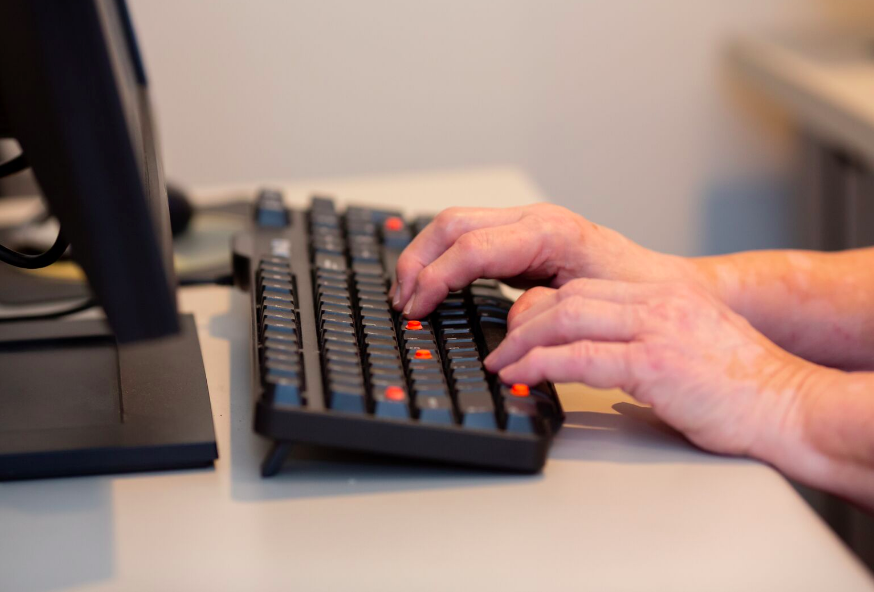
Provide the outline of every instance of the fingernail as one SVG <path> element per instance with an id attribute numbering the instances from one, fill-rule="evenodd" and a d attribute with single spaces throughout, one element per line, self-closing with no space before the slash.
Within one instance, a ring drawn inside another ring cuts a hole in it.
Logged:
<path id="1" fill-rule="evenodd" d="M 393 307 L 397 308 L 400 302 L 401 294 L 401 283 L 398 279 L 393 285 L 393 290 L 392 297 Z"/>
<path id="2" fill-rule="evenodd" d="M 408 317 L 412 309 L 416 299 L 416 294 L 414 293 L 409 300 L 403 310 L 403 314 Z"/>

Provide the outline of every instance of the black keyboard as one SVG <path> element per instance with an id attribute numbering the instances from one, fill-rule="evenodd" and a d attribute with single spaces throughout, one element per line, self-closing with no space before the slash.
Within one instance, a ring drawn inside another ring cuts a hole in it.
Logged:
<path id="1" fill-rule="evenodd" d="M 286 208 L 281 193 L 265 189 L 258 196 L 251 230 L 234 238 L 234 283 L 252 294 L 252 342 L 256 432 L 275 442 L 261 469 L 264 477 L 277 473 L 295 442 L 507 470 L 537 472 L 544 466 L 548 448 L 564 417 L 553 384 L 505 385 L 484 370 L 481 360 L 503 340 L 511 301 L 505 298 L 494 280 L 478 280 L 464 290 L 452 293 L 427 319 L 407 320 L 389 307 L 388 286 L 401 251 L 430 219 L 420 218 L 409 224 L 399 212 L 353 207 L 339 215 L 331 198 L 314 197 L 308 212 Z"/>

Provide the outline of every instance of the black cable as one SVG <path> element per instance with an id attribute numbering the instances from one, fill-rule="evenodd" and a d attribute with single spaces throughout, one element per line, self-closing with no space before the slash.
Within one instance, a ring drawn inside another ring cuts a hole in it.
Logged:
<path id="1" fill-rule="evenodd" d="M 233 286 L 233 278 L 230 274 L 213 277 L 180 277 L 178 281 L 178 286 L 180 287 L 201 286 L 206 285 Z"/>
<path id="2" fill-rule="evenodd" d="M 21 154 L 1 164 L 0 165 L 0 178 L 3 178 L 19 172 L 29 167 L 25 154 Z"/>
<path id="3" fill-rule="evenodd" d="M 56 241 L 48 250 L 43 253 L 35 255 L 23 254 L 0 245 L 0 261 L 16 267 L 27 269 L 39 269 L 50 265 L 58 260 L 65 252 L 69 244 L 63 237 L 61 232 L 59 231 Z"/>
<path id="4" fill-rule="evenodd" d="M 29 315 L 0 316 L 0 323 L 16 322 L 23 321 L 50 320 L 58 318 L 84 311 L 97 306 L 96 300 L 92 297 L 88 297 L 83 301 L 63 309 Z"/>

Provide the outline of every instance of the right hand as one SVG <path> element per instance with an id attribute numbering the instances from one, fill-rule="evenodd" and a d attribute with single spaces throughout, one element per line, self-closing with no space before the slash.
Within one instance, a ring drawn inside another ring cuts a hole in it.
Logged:
<path id="1" fill-rule="evenodd" d="M 463 288 L 478 278 L 500 279 L 513 286 L 524 288 L 540 285 L 557 288 L 574 279 L 585 277 L 629 281 L 662 281 L 684 279 L 688 269 L 681 259 L 653 252 L 634 243 L 613 230 L 595 224 L 563 207 L 550 204 L 535 204 L 507 209 L 451 208 L 443 211 L 417 236 L 401 255 L 397 265 L 397 277 L 392 289 L 393 307 L 409 318 L 420 318 L 430 313 L 451 291 Z"/>

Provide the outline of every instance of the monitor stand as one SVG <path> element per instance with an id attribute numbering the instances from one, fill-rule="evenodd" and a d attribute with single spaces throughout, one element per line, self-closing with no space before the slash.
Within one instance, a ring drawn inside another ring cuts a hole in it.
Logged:
<path id="1" fill-rule="evenodd" d="M 195 324 L 192 315 L 182 315 L 180 335 L 149 342 L 118 346 L 105 320 L 23 322 L 0 326 L 0 480 L 22 479 L 212 466 L 217 452 L 209 395 Z"/>

